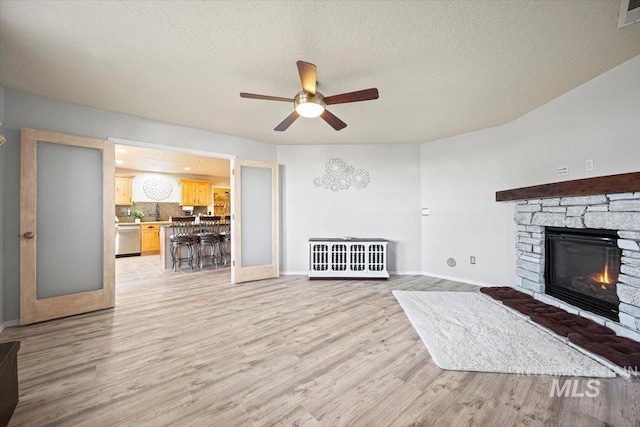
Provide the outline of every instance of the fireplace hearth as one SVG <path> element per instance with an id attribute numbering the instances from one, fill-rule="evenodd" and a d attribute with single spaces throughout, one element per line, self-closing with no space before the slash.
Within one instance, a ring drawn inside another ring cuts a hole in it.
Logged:
<path id="1" fill-rule="evenodd" d="M 545 293 L 571 304 L 615 321 L 619 321 L 619 301 L 616 285 L 620 272 L 622 250 L 617 246 L 617 232 L 607 230 L 575 229 L 547 227 L 545 231 L 545 247 L 546 251 L 545 268 Z"/>

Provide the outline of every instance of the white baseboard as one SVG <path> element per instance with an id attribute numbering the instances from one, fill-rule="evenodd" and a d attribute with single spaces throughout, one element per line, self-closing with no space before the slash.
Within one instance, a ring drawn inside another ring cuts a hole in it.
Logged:
<path id="1" fill-rule="evenodd" d="M 280 275 L 286 275 L 284 276 L 295 275 L 307 275 L 310 273 L 307 271 L 280 271 Z"/>
<path id="2" fill-rule="evenodd" d="M 423 273 L 419 271 L 389 271 L 390 276 L 391 275 L 423 275 Z M 309 274 L 309 271 L 280 271 L 280 275 L 286 276 L 293 275 L 305 275 L 305 276 Z"/>
<path id="3" fill-rule="evenodd" d="M 20 325 L 20 321 L 19 319 L 15 319 L 13 320 L 8 320 L 2 323 L 0 323 L 0 333 L 6 328 Z"/>
<path id="4" fill-rule="evenodd" d="M 503 286 L 505 285 L 499 285 L 476 281 L 450 276 L 441 275 L 433 273 L 417 271 L 390 271 L 389 274 L 392 275 L 398 275 L 403 276 L 407 275 L 412 276 L 428 276 L 443 279 L 450 280 L 473 285 L 485 287 L 490 287 Z M 296 275 L 300 275 L 307 276 L 310 272 L 305 270 L 306 271 L 280 271 L 280 275 L 287 276 Z"/>
<path id="5" fill-rule="evenodd" d="M 505 286 L 503 285 L 499 285 L 472 280 L 455 277 L 442 275 L 428 272 L 422 272 L 421 275 L 437 278 L 454 281 L 473 285 L 483 287 L 490 287 Z"/>

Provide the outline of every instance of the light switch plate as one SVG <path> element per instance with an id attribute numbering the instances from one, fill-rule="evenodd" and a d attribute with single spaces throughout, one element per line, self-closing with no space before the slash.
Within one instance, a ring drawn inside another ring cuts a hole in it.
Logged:
<path id="1" fill-rule="evenodd" d="M 569 169 L 568 165 L 558 166 L 558 176 L 568 176 L 569 174 Z"/>

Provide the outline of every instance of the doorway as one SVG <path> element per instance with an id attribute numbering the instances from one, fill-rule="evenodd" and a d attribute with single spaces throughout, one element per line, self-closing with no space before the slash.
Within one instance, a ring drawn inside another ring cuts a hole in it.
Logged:
<path id="1" fill-rule="evenodd" d="M 151 272 L 159 274 L 167 270 L 172 271 L 172 261 L 169 241 L 171 218 L 183 216 L 203 217 L 216 215 L 224 217 L 230 215 L 230 156 L 221 157 L 210 153 L 195 152 L 191 150 L 178 150 L 173 147 L 159 147 L 137 142 L 118 140 L 115 145 L 116 189 L 115 219 L 120 233 L 116 233 L 116 255 L 119 259 L 116 265 L 118 284 L 138 277 L 142 279 Z M 220 252 L 220 256 L 203 263 L 203 268 L 211 269 L 218 268 L 229 270 L 231 254 Z M 195 261 L 190 265 L 178 264 L 176 270 L 183 273 L 192 272 L 191 265 L 201 268 Z M 126 232 L 134 244 L 125 245 Z M 130 248 L 123 251 L 118 248 Z M 118 235 L 122 241 L 118 243 Z"/>
<path id="2" fill-rule="evenodd" d="M 238 159 L 233 156 L 119 139 L 109 137 L 109 141 L 125 146 L 157 149 L 172 158 L 185 154 L 197 155 L 209 159 L 226 159 L 230 161 L 228 170 L 230 175 L 229 186 L 231 213 L 229 220 L 229 243 L 227 247 L 230 255 L 231 282 L 236 283 L 279 277 L 279 186 L 278 167 L 276 163 Z M 195 208 L 195 204 L 187 204 L 182 198 L 182 190 L 180 206 L 183 210 L 187 206 Z M 259 213 L 243 207 L 252 205 L 258 206 L 263 210 Z M 165 237 L 160 230 L 161 249 Z M 161 255 L 161 261 L 166 261 L 168 257 L 165 250 L 165 255 Z M 261 245 L 255 246 L 256 238 L 260 239 Z M 251 245 L 250 257 L 246 256 L 249 246 Z M 190 166 L 184 171 L 193 172 L 193 168 Z M 209 195 L 209 190 L 204 189 L 203 193 Z M 264 221 L 265 214 L 269 220 Z M 119 166 L 125 165 L 123 161 Z M 256 226 L 258 222 L 262 227 Z"/>

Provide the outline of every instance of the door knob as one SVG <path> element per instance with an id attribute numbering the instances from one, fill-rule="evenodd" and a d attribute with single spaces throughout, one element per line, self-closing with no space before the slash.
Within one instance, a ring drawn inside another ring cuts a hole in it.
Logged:
<path id="1" fill-rule="evenodd" d="M 24 237 L 26 239 L 30 239 L 34 238 L 34 233 L 32 232 L 25 232 L 22 237 Z"/>

